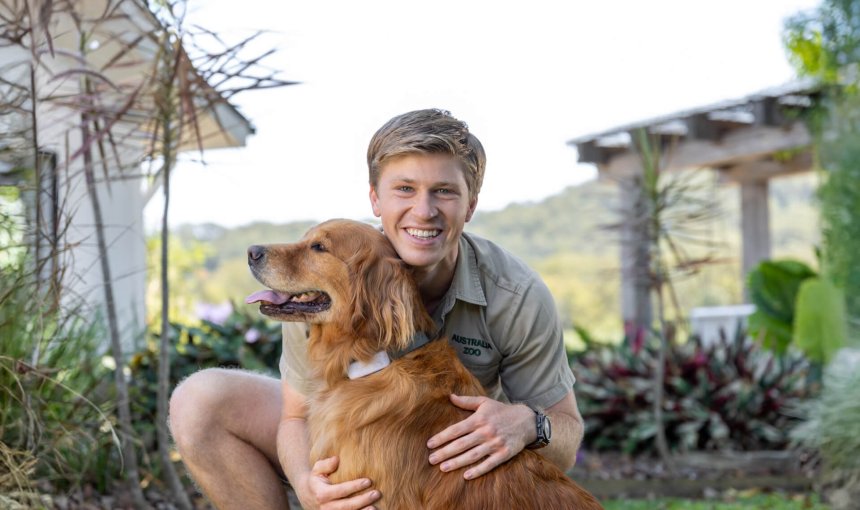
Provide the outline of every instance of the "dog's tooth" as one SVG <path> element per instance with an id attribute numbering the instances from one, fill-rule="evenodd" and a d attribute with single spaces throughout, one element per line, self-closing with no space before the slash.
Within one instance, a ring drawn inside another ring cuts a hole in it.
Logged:
<path id="1" fill-rule="evenodd" d="M 320 293 L 316 291 L 307 291 L 297 294 L 293 295 L 291 300 L 295 302 L 304 303 L 313 301 L 319 297 Z"/>

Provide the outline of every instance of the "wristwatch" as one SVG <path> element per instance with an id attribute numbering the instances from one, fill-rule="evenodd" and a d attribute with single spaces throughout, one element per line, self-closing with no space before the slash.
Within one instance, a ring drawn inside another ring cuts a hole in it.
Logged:
<path id="1" fill-rule="evenodd" d="M 550 442 L 552 431 L 549 417 L 539 410 L 537 409 L 532 409 L 536 415 L 536 427 L 537 437 L 534 442 L 525 447 L 529 449 L 538 449 L 547 446 Z"/>

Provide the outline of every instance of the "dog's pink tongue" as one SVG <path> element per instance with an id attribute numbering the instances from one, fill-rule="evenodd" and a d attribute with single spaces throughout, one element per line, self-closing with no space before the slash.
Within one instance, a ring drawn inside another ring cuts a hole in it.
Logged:
<path id="1" fill-rule="evenodd" d="M 246 298 L 246 304 L 251 304 L 262 301 L 268 302 L 276 305 L 280 305 L 288 301 L 291 295 L 284 294 L 271 290 L 263 290 L 261 291 L 257 291 Z"/>

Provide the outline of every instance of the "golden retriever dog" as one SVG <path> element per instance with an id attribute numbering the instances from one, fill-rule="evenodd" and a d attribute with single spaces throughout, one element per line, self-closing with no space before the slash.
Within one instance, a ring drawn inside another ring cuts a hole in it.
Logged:
<path id="1" fill-rule="evenodd" d="M 470 413 L 451 404 L 448 395 L 485 395 L 480 383 L 461 363 L 444 337 L 404 354 L 418 333 L 432 336 L 435 326 L 424 307 L 409 270 L 380 231 L 370 225 L 346 220 L 332 220 L 314 227 L 296 244 L 253 246 L 248 250 L 250 267 L 256 278 L 270 290 L 254 293 L 247 302 L 261 302 L 260 313 L 281 321 L 302 321 L 310 324 L 308 357 L 318 389 L 309 399 L 308 423 L 312 463 L 337 454 L 341 463 L 330 479 L 335 483 L 368 476 L 383 496 L 376 507 L 392 509 L 598 509 L 603 508 L 591 495 L 567 477 L 563 471 L 531 449 L 523 451 L 489 473 L 472 480 L 463 479 L 463 469 L 446 473 L 428 462 L 427 439 L 449 426 L 466 418 Z M 372 363 L 382 352 L 390 356 L 390 365 L 369 375 L 352 379 L 347 376 L 355 363 Z"/>

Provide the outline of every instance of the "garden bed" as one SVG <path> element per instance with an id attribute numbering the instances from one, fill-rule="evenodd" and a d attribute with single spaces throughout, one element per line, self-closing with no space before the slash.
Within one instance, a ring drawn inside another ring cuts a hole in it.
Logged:
<path id="1" fill-rule="evenodd" d="M 754 490 L 805 493 L 812 490 L 815 473 L 814 464 L 801 453 L 790 451 L 764 451 L 760 452 L 698 452 L 675 456 L 673 469 L 668 468 L 660 459 L 649 457 L 632 457 L 618 453 L 597 453 L 583 452 L 578 463 L 568 474 L 599 498 L 654 497 L 710 498 L 728 491 Z"/>
<path id="2" fill-rule="evenodd" d="M 760 452 L 734 452 L 692 453 L 676 456 L 674 469 L 670 470 L 658 459 L 651 457 L 635 457 L 613 452 L 581 452 L 579 462 L 568 474 L 601 500 L 632 498 L 672 498 L 715 499 L 729 493 L 746 491 L 761 492 L 777 491 L 791 493 L 807 493 L 812 492 L 816 465 L 800 453 L 791 451 L 764 451 Z M 87 488 L 74 494 L 42 498 L 45 507 L 63 510 L 76 508 L 103 509 L 130 508 L 130 498 L 124 490 L 118 489 L 109 495 L 98 494 Z M 164 488 L 150 486 L 144 492 L 152 508 L 168 510 L 176 508 Z M 189 488 L 196 509 L 201 510 L 213 508 L 204 499 Z M 292 508 L 299 508 L 294 499 Z"/>

